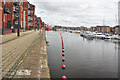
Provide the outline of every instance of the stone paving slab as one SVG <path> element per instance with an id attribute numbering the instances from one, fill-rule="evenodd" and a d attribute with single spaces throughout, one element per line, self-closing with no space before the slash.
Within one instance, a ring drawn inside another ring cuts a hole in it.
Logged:
<path id="1" fill-rule="evenodd" d="M 26 35 L 22 37 L 20 37 L 16 39 L 6 43 L 2 44 L 2 76 L 6 76 L 5 75 L 11 68 L 21 56 L 30 45 L 36 38 L 38 36 L 39 32 L 40 31 L 29 31 L 31 32 L 26 32 L 27 35 Z M 11 40 L 13 38 L 12 36 Z"/>
<path id="2" fill-rule="evenodd" d="M 34 45 L 29 53 L 26 57 L 24 61 L 21 65 L 16 74 L 14 77 L 15 78 L 32 78 L 30 79 L 34 78 L 34 80 L 37 80 L 43 78 L 41 79 L 46 78 L 47 80 L 50 79 L 50 76 L 48 64 L 48 60 L 46 48 L 46 47 L 45 32 L 44 32 L 41 34 L 40 35 L 36 40 L 34 43 Z M 28 71 L 30 71 L 29 75 L 27 75 L 25 74 L 25 70 Z M 21 70 L 24 70 L 22 74 L 21 76 L 21 72 L 20 74 Z M 42 51 L 40 50 L 43 49 Z"/>
<path id="3" fill-rule="evenodd" d="M 17 38 L 18 38 L 17 35 L 17 33 L 10 33 L 12 34 L 1 35 L 2 39 L 2 41 L 0 43 L 3 43 L 8 42 Z M 29 30 L 31 31 L 20 32 L 20 37 L 24 36 L 33 32 L 35 31 L 33 30 Z"/>

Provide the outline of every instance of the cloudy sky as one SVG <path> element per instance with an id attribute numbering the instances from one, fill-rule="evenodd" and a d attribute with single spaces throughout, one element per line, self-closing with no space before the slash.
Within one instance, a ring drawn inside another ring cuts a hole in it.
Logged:
<path id="1" fill-rule="evenodd" d="M 35 5 L 36 5 L 36 9 L 35 14 L 40 17 L 41 17 L 44 22 L 53 26 L 56 25 L 66 26 L 71 27 L 85 26 L 88 27 L 98 25 L 108 25 L 112 27 L 113 26 L 118 24 L 118 16 L 117 18 L 118 12 L 118 1 L 120 0 L 43 0 L 27 0 L 31 3 Z"/>

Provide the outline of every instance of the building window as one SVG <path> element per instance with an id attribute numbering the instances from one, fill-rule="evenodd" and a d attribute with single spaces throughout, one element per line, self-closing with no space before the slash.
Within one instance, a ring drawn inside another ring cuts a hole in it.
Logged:
<path id="1" fill-rule="evenodd" d="M 21 22 L 21 29 L 23 26 L 23 22 Z"/>
<path id="2" fill-rule="evenodd" d="M 33 11 L 31 11 L 31 15 L 33 15 Z"/>
<path id="3" fill-rule="evenodd" d="M 14 14 L 13 12 L 13 19 L 15 19 Z"/>
<path id="4" fill-rule="evenodd" d="M 33 18 L 30 18 L 30 20 L 33 20 Z"/>

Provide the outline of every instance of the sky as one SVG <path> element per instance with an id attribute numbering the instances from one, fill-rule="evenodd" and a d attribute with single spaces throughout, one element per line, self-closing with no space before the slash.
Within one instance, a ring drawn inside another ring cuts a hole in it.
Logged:
<path id="1" fill-rule="evenodd" d="M 77 27 L 84 26 L 90 28 L 88 27 L 99 25 L 110 26 L 112 27 L 118 24 L 118 1 L 120 0 L 28 0 L 28 1 L 36 6 L 35 14 L 39 17 L 43 18 L 42 19 L 45 23 L 53 26 L 56 25 L 70 27 Z"/>

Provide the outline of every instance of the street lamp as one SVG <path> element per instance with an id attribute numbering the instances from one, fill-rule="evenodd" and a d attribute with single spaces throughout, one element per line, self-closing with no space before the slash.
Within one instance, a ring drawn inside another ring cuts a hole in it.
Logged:
<path id="1" fill-rule="evenodd" d="M 20 5 L 18 0 L 18 25 L 17 34 L 18 38 L 20 36 L 20 32 L 19 27 L 20 29 L 19 24 L 19 5 Z"/>
<path id="2" fill-rule="evenodd" d="M 3 24 L 2 31 L 2 35 L 4 35 L 4 14 L 5 4 L 5 0 L 3 0 Z"/>

